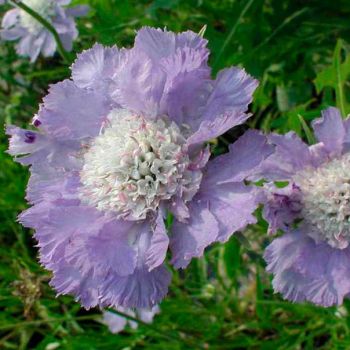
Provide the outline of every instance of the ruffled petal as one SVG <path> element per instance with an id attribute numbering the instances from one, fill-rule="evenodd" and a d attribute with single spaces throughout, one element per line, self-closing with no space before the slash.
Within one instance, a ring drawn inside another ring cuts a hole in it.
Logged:
<path id="1" fill-rule="evenodd" d="M 163 58 L 173 55 L 177 48 L 189 47 L 198 50 L 205 50 L 208 41 L 192 31 L 188 31 L 183 33 L 177 34 L 164 30 L 147 27 L 142 27 L 137 33 L 135 40 L 135 48 L 146 53 L 148 57 L 155 61 L 158 61 Z"/>
<path id="2" fill-rule="evenodd" d="M 99 305 L 99 292 L 100 286 L 103 281 L 99 277 L 85 276 L 76 268 L 62 262 L 59 269 L 56 270 L 50 282 L 50 286 L 51 286 L 57 291 L 57 295 L 72 295 L 75 297 L 75 301 L 80 302 L 84 308 L 89 309 L 98 305 Z"/>
<path id="3" fill-rule="evenodd" d="M 219 72 L 215 81 L 214 81 L 211 94 L 207 102 L 206 109 L 203 116 L 204 119 L 211 119 L 230 112 L 235 111 L 243 113 L 247 110 L 249 104 L 251 103 L 253 94 L 258 85 L 258 81 L 246 73 L 244 69 L 234 67 L 226 69 Z"/>
<path id="4" fill-rule="evenodd" d="M 123 277 L 115 275 L 110 275 L 104 282 L 101 288 L 101 302 L 103 306 L 117 307 L 119 305 L 126 307 L 137 308 L 150 308 L 161 301 L 166 295 L 168 291 L 168 287 L 170 283 L 171 275 L 163 265 L 162 265 L 149 272 L 145 267 L 137 268 L 133 274 Z"/>
<path id="5" fill-rule="evenodd" d="M 79 150 L 80 145 L 73 141 L 59 142 L 46 136 L 41 133 L 35 131 L 23 129 L 13 126 L 7 126 L 6 130 L 6 134 L 10 136 L 9 147 L 8 153 L 16 157 L 15 160 L 23 165 L 31 165 L 32 173 L 40 174 L 41 179 L 45 178 L 48 174 L 51 174 L 48 179 L 53 179 L 58 177 L 59 170 L 53 170 L 53 168 L 69 170 L 75 170 L 80 168 L 80 161 L 75 157 L 75 153 Z"/>
<path id="6" fill-rule="evenodd" d="M 164 109 L 172 120 L 173 120 L 180 125 L 184 123 L 190 126 L 192 130 L 197 130 L 201 121 L 201 117 L 210 89 L 210 80 L 200 71 L 194 71 L 190 72 L 182 72 L 175 76 L 171 82 L 171 86 L 167 91 L 164 103 Z M 197 94 L 192 94 L 194 90 Z"/>
<path id="7" fill-rule="evenodd" d="M 281 181 L 290 179 L 297 171 L 309 166 L 317 166 L 319 158 L 313 151 L 312 153 L 310 149 L 294 132 L 290 132 L 284 135 L 271 134 L 269 137 L 271 144 L 276 146 L 274 153 L 263 162 L 259 171 L 257 171 L 256 177 L 264 177 L 270 180 L 277 180 Z"/>
<path id="8" fill-rule="evenodd" d="M 214 215 L 219 226 L 219 231 L 215 241 L 225 242 L 236 232 L 244 229 L 249 224 L 253 224 L 257 222 L 257 220 L 254 213 L 258 206 L 260 201 L 259 190 L 241 183 L 225 183 L 217 186 L 211 189 L 205 187 L 205 183 L 203 186 L 206 190 L 201 190 L 197 197 L 207 201 L 210 211 Z"/>
<path id="9" fill-rule="evenodd" d="M 106 275 L 109 271 L 120 276 L 125 276 L 133 273 L 136 265 L 136 252 L 129 243 L 129 237 L 134 223 L 121 220 L 114 220 L 103 225 L 97 233 L 89 236 L 84 232 L 81 234 L 76 233 L 69 241 L 65 248 L 64 258 L 71 265 L 77 267 L 82 274 L 86 275 L 91 272 L 93 275 L 102 276 Z"/>
<path id="10" fill-rule="evenodd" d="M 217 78 L 212 84 L 211 92 L 207 97 L 207 102 L 203 110 L 202 121 L 197 131 L 189 138 L 189 144 L 201 143 L 208 140 L 216 137 L 222 134 L 231 128 L 244 122 L 251 116 L 244 113 L 247 109 L 249 104 L 252 100 L 252 96 L 254 91 L 258 85 L 258 81 L 249 76 L 244 70 L 233 67 L 228 69 L 223 70 L 218 74 Z"/>
<path id="11" fill-rule="evenodd" d="M 292 232 L 274 240 L 267 248 L 264 257 L 268 265 L 266 269 L 274 275 L 273 281 L 273 285 L 275 292 L 280 292 L 284 298 L 294 302 L 309 301 L 315 304 L 327 307 L 329 306 L 342 304 L 344 298 L 350 291 L 350 249 L 335 249 L 324 243 L 316 244 L 314 240 L 301 232 Z"/>
<path id="12" fill-rule="evenodd" d="M 338 155 L 342 153 L 345 136 L 346 132 L 341 115 L 338 109 L 333 107 L 330 107 L 322 112 L 322 117 L 313 121 L 312 125 L 316 136 L 319 142 L 322 142 L 329 153 L 333 155 Z"/>
<path id="13" fill-rule="evenodd" d="M 164 222 L 162 212 L 160 209 L 159 211 L 153 227 L 152 228 L 153 233 L 151 239 L 150 246 L 146 254 L 146 263 L 150 271 L 157 267 L 163 263 L 165 259 L 169 243 L 169 239 L 166 228 Z"/>
<path id="14" fill-rule="evenodd" d="M 227 131 L 233 127 L 241 124 L 245 122 L 251 115 L 243 113 L 237 112 L 230 113 L 224 114 L 217 118 L 210 120 L 205 120 L 201 122 L 198 130 L 192 135 L 190 137 L 187 142 L 189 146 L 199 144 L 209 140 L 217 137 L 223 134 Z"/>
<path id="15" fill-rule="evenodd" d="M 269 144 L 267 138 L 260 133 L 254 130 L 249 130 L 234 143 L 229 148 L 229 153 L 217 157 L 209 162 L 207 167 L 205 170 L 204 183 L 203 187 L 216 186 L 216 185 L 231 182 L 240 182 L 255 175 L 255 171 L 269 155 L 271 155 L 274 150 L 273 146 Z"/>
<path id="16" fill-rule="evenodd" d="M 160 114 L 160 104 L 163 96 L 166 79 L 166 75 L 158 65 L 153 64 L 151 60 L 144 54 L 133 49 L 127 52 L 123 60 L 116 70 L 114 77 L 114 85 L 112 90 L 112 96 L 115 102 L 125 108 L 148 117 L 154 118 Z"/>
<path id="17" fill-rule="evenodd" d="M 88 137 L 93 137 L 98 135 L 103 121 L 107 116 L 109 111 L 109 106 L 102 94 L 90 90 L 78 88 L 71 80 L 66 80 L 50 87 L 49 94 L 44 98 L 44 102 L 38 114 L 38 118 L 42 124 L 41 127 L 49 134 L 58 139 L 82 139 Z"/>
<path id="18" fill-rule="evenodd" d="M 263 194 L 261 197 L 261 201 L 264 205 L 263 210 L 263 217 L 269 223 L 268 232 L 270 234 L 275 234 L 279 228 L 287 232 L 289 230 L 296 219 L 301 218 L 301 209 L 302 209 L 300 189 L 292 183 L 283 188 L 278 188 L 272 183 L 266 183 L 263 188 Z"/>
<path id="19" fill-rule="evenodd" d="M 149 271 L 146 263 L 147 253 L 150 248 L 152 236 L 152 231 L 148 223 L 143 223 L 138 226 L 138 235 L 133 245 L 137 252 L 137 263 L 135 271 L 131 274 L 127 276 L 109 275 L 102 285 L 101 294 L 101 304 L 104 306 L 118 307 L 119 306 L 137 308 L 150 308 L 159 303 L 167 293 L 171 278 L 171 274 L 167 270 L 163 264 Z"/>
<path id="20" fill-rule="evenodd" d="M 156 304 L 165 296 L 170 280 L 170 275 L 164 266 L 155 267 L 149 272 L 146 263 L 146 257 L 152 242 L 152 233 L 148 225 L 125 221 L 108 219 L 100 212 L 93 208 L 81 207 L 59 207 L 55 205 L 48 209 L 42 206 L 44 218 L 36 228 L 36 237 L 40 251 L 40 261 L 45 267 L 53 271 L 54 276 L 51 282 L 59 294 L 72 294 L 87 308 L 100 304 L 102 306 L 118 306 L 148 308 Z"/>
<path id="21" fill-rule="evenodd" d="M 84 51 L 80 54 L 78 56 L 72 66 L 72 79 L 77 86 L 81 88 L 91 88 L 95 90 L 101 88 L 108 88 L 108 84 L 111 80 L 119 54 L 119 50 L 115 47 L 107 48 L 99 44 L 95 44 L 91 49 Z"/>
<path id="22" fill-rule="evenodd" d="M 48 211 L 43 207 L 44 210 L 42 214 L 47 216 L 42 225 L 35 227 L 36 229 L 35 238 L 37 239 L 40 250 L 40 261 L 47 269 L 53 269 L 60 265 L 61 261 L 64 260 L 65 250 L 73 238 L 80 234 L 87 236 L 98 233 L 103 224 L 102 214 L 93 208 L 73 206 L 58 206 L 57 204 Z"/>
<path id="23" fill-rule="evenodd" d="M 216 240 L 219 232 L 219 226 L 215 217 L 209 209 L 209 204 L 204 201 L 199 201 L 193 200 L 189 207 L 190 213 L 190 220 L 186 223 L 175 221 L 171 229 L 172 234 L 170 240 L 170 248 L 172 252 L 172 258 L 171 262 L 175 268 L 185 268 L 190 262 L 193 257 L 198 257 L 202 256 L 205 248 Z"/>

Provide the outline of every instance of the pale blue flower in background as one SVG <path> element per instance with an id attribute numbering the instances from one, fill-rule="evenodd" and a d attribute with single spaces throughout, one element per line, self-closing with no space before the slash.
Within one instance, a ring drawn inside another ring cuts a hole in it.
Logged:
<path id="1" fill-rule="evenodd" d="M 138 323 L 115 313 L 110 311 L 103 311 L 103 316 L 102 323 L 106 325 L 109 328 L 110 332 L 115 334 L 119 333 L 125 329 L 129 325 L 132 329 L 136 329 L 138 327 Z M 154 305 L 151 309 L 137 309 L 135 310 L 131 309 L 127 309 L 122 307 L 117 308 L 117 311 L 124 313 L 129 316 L 131 316 L 140 320 L 145 323 L 152 323 L 155 316 L 160 313 L 160 309 L 158 305 Z"/>
<path id="2" fill-rule="evenodd" d="M 2 27 L 0 35 L 3 40 L 18 41 L 16 45 L 16 49 L 19 55 L 30 57 L 32 63 L 35 61 L 40 53 L 45 57 L 53 56 L 57 47 L 56 42 L 52 33 L 33 17 L 22 9 L 16 8 L 7 11 L 2 20 Z M 73 42 L 78 37 L 78 33 L 75 22 L 75 18 L 86 15 L 89 9 L 88 6 L 82 5 L 69 8 L 65 6 L 70 4 L 71 0 L 22 0 L 22 2 L 36 12 L 53 26 L 58 34 L 65 50 L 71 51 Z"/>

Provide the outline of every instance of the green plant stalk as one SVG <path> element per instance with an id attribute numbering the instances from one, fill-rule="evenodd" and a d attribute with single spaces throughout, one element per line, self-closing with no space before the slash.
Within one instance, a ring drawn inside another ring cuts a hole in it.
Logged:
<path id="1" fill-rule="evenodd" d="M 64 48 L 61 40 L 57 32 L 53 26 L 46 20 L 42 17 L 35 11 L 23 3 L 19 0 L 10 0 L 9 3 L 16 7 L 17 7 L 24 11 L 30 15 L 34 18 L 40 23 L 53 35 L 57 45 L 57 50 L 63 59 L 66 63 L 71 63 L 71 60 L 69 55 L 65 49 Z"/>
<path id="2" fill-rule="evenodd" d="M 194 345 L 190 340 L 182 338 L 178 336 L 168 332 L 165 332 L 149 323 L 143 321 L 135 317 L 129 315 L 125 313 L 118 311 L 118 310 L 110 308 L 106 310 L 108 311 L 115 314 L 125 318 L 126 319 L 142 325 L 169 340 L 173 340 L 177 342 L 180 342 L 192 347 Z M 200 344 L 196 344 L 198 348 L 203 348 Z"/>
<path id="3" fill-rule="evenodd" d="M 336 71 L 336 85 L 335 89 L 336 95 L 336 99 L 337 107 L 340 109 L 342 117 L 345 118 L 346 116 L 346 112 L 344 95 L 343 86 L 343 78 L 341 72 L 341 53 L 343 45 L 342 40 L 338 39 L 336 46 L 336 48 L 334 54 L 333 64 Z"/>
<path id="4" fill-rule="evenodd" d="M 216 68 L 220 62 L 220 59 L 223 53 L 233 37 L 236 31 L 236 30 L 242 19 L 251 6 L 253 4 L 254 0 L 249 0 L 244 7 L 241 12 L 232 28 L 220 50 L 213 65 L 215 69 Z M 203 27 L 200 33 L 201 33 L 204 27 Z"/>

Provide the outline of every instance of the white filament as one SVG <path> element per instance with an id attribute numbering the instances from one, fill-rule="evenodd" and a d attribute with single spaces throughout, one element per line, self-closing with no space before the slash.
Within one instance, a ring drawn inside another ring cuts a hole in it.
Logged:
<path id="1" fill-rule="evenodd" d="M 303 207 L 302 212 L 305 223 L 315 230 L 309 233 L 319 240 L 325 241 L 333 247 L 343 249 L 349 245 L 350 241 L 350 155 L 348 154 L 327 163 L 316 169 L 307 169 L 302 171 L 297 174 L 294 180 L 301 190 L 302 194 Z"/>
<path id="2" fill-rule="evenodd" d="M 82 184 L 81 199 L 86 203 L 94 206 L 103 211 L 112 211 L 117 213 L 121 216 L 133 219 L 144 219 L 148 212 L 156 210 L 162 200 L 167 200 L 176 194 L 185 196 L 184 201 L 189 200 L 198 189 L 201 178 L 201 172 L 189 170 L 190 159 L 188 155 L 184 137 L 176 124 L 165 119 L 147 120 L 126 110 L 118 109 L 112 111 L 108 117 L 108 124 L 101 133 L 93 142 L 84 156 L 84 165 L 80 175 Z"/>

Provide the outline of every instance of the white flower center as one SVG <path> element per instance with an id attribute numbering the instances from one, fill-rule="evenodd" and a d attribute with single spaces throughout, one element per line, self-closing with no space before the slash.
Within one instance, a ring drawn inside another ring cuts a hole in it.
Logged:
<path id="1" fill-rule="evenodd" d="M 349 245 L 350 241 L 350 153 L 337 159 L 335 159 L 323 165 L 317 169 L 307 169 L 297 174 L 294 180 L 301 190 L 303 206 L 302 212 L 305 223 L 314 229 L 310 234 L 316 238 L 325 241 L 333 247 L 344 249 Z"/>
<path id="2" fill-rule="evenodd" d="M 156 210 L 161 201 L 170 199 L 174 194 L 181 196 L 184 201 L 190 200 L 198 190 L 202 175 L 200 171 L 189 170 L 190 161 L 187 151 L 186 141 L 177 125 L 165 119 L 149 120 L 123 109 L 114 109 L 107 118 L 107 125 L 99 136 L 95 138 L 84 156 L 84 165 L 80 175 L 82 185 L 81 192 L 81 200 L 87 204 L 92 205 L 103 211 L 112 211 L 123 217 L 135 220 L 145 218 L 148 212 Z"/>
<path id="3" fill-rule="evenodd" d="M 36 12 L 45 19 L 50 22 L 50 17 L 54 15 L 54 0 L 22 0 L 22 2 Z M 41 23 L 36 20 L 33 16 L 22 10 L 20 10 L 20 24 L 25 28 L 32 34 L 37 34 L 43 27 Z"/>

